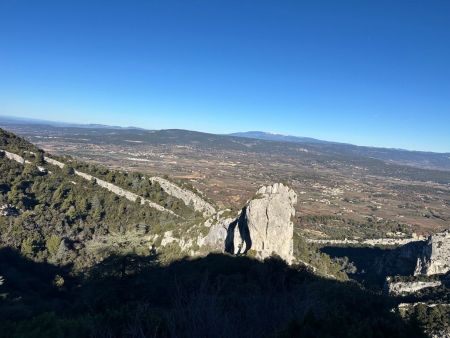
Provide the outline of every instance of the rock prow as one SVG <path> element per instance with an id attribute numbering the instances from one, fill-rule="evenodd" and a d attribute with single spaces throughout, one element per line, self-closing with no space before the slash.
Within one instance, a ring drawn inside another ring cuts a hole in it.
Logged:
<path id="1" fill-rule="evenodd" d="M 262 187 L 258 190 L 255 198 L 249 201 L 243 209 L 239 217 L 228 229 L 227 241 L 226 242 L 227 251 L 231 251 L 236 254 L 247 253 L 250 249 L 254 252 L 257 258 L 263 259 L 276 254 L 290 264 L 294 260 L 293 251 L 293 224 L 292 219 L 295 215 L 295 206 L 297 202 L 297 194 L 289 187 L 281 183 L 277 183 L 272 185 Z"/>

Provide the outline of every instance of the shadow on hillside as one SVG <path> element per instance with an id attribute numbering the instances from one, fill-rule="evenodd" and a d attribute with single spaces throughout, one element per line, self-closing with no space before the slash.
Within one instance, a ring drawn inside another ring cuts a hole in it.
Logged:
<path id="1" fill-rule="evenodd" d="M 227 234 L 224 245 L 225 249 L 225 252 L 232 254 L 236 252 L 242 254 L 246 254 L 250 250 L 252 246 L 252 242 L 249 229 L 247 220 L 245 216 L 245 206 L 241 211 L 241 212 L 238 218 L 229 225 L 227 230 Z M 239 233 L 240 237 L 243 241 L 243 243 L 235 243 L 235 232 L 237 226 Z M 243 248 L 239 246 L 245 246 Z"/>
<path id="2" fill-rule="evenodd" d="M 68 306 L 64 295 L 65 287 L 57 288 L 54 283 L 56 275 L 65 276 L 67 280 L 70 284 L 73 279 L 69 277 L 70 267 L 60 267 L 45 263 L 37 263 L 27 259 L 22 256 L 15 250 L 8 248 L 0 249 L 0 275 L 4 281 L 0 283 L 0 317 L 4 320 L 11 320 L 25 318 L 36 313 L 48 311 L 60 311 Z"/>
<path id="3" fill-rule="evenodd" d="M 354 283 L 319 278 L 299 267 L 289 267 L 281 260 L 272 258 L 262 262 L 243 257 L 215 254 L 202 258 L 180 260 L 165 266 L 159 264 L 156 256 L 144 257 L 133 255 L 110 257 L 91 269 L 82 276 L 70 278 L 68 268 L 60 268 L 44 263 L 31 262 L 12 250 L 3 248 L 0 252 L 1 274 L 4 278 L 4 283 L 0 288 L 3 298 L 0 302 L 0 311 L 4 320 L 0 322 L 0 337 L 275 337 L 424 337 L 419 329 L 412 324 L 405 322 L 391 310 L 395 305 L 393 300 L 362 289 Z M 65 282 L 63 286 L 54 284 L 54 275 L 62 276 Z"/>
<path id="4" fill-rule="evenodd" d="M 351 277 L 355 279 L 373 286 L 382 287 L 384 284 L 387 276 L 393 276 L 397 275 L 404 276 L 409 276 L 413 275 L 417 262 L 417 258 L 422 250 L 424 243 L 420 242 L 413 242 L 405 245 L 393 248 L 365 247 L 353 247 L 329 246 L 321 248 L 321 251 L 329 255 L 333 258 L 342 257 L 348 257 L 349 261 L 353 262 L 358 271 Z"/>

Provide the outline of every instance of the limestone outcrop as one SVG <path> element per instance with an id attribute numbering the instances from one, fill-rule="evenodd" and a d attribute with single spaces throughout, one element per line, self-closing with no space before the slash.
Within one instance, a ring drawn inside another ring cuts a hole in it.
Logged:
<path id="1" fill-rule="evenodd" d="M 225 250 L 236 254 L 246 253 L 250 250 L 259 258 L 263 259 L 272 255 L 276 254 L 289 263 L 293 262 L 293 226 L 292 217 L 296 215 L 294 206 L 297 202 L 297 195 L 292 189 L 280 183 L 269 186 L 264 186 L 257 191 L 256 197 L 249 201 L 242 211 L 238 219 L 229 225 L 227 233 L 226 245 Z"/>
<path id="2" fill-rule="evenodd" d="M 225 243 L 227 238 L 228 230 L 233 223 L 236 222 L 236 219 L 232 217 L 223 215 L 223 210 L 207 220 L 204 225 L 209 228 L 208 234 L 204 237 L 199 237 L 197 240 L 197 245 L 204 248 L 209 251 L 217 251 L 221 252 L 225 251 Z"/>
<path id="3" fill-rule="evenodd" d="M 363 239 L 362 240 L 350 239 L 339 240 L 333 239 L 306 239 L 307 242 L 326 245 L 342 245 L 340 244 L 349 245 L 353 244 L 357 245 L 378 246 L 402 246 L 411 243 L 418 242 L 422 242 L 426 240 L 426 237 L 413 234 L 412 237 L 406 238 L 385 238 Z"/>
<path id="4" fill-rule="evenodd" d="M 164 191 L 170 195 L 182 200 L 187 206 L 191 206 L 197 211 L 202 213 L 206 217 L 213 215 L 216 211 L 212 205 L 190 190 L 184 189 L 173 183 L 163 178 L 159 177 L 151 177 L 150 180 L 159 184 Z"/>
<path id="5" fill-rule="evenodd" d="M 3 216 L 18 216 L 19 214 L 19 210 L 12 205 L 10 204 L 0 205 L 0 215 Z"/>
<path id="6" fill-rule="evenodd" d="M 129 200 L 133 202 L 139 198 L 142 205 L 146 204 L 162 212 L 166 212 L 178 217 L 173 211 L 169 210 L 158 204 L 143 198 L 136 194 L 128 191 L 115 185 L 100 179 L 88 174 L 75 170 L 75 174 L 89 181 L 95 180 L 98 185 L 110 191 L 119 196 L 122 196 Z M 7 158 L 15 161 L 21 164 L 30 163 L 22 157 L 16 154 L 8 152 L 4 150 L 0 150 L 0 151 L 4 153 Z M 62 169 L 66 164 L 46 156 L 43 158 L 46 162 L 56 166 Z M 42 172 L 47 170 L 42 167 L 38 166 L 38 169 Z"/>
<path id="7" fill-rule="evenodd" d="M 441 286 L 442 282 L 438 280 L 434 281 L 424 281 L 402 282 L 393 282 L 388 277 L 387 284 L 387 290 L 389 294 L 394 295 L 404 295 L 414 293 L 420 290 L 427 288 L 432 288 Z"/>
<path id="8" fill-rule="evenodd" d="M 25 164 L 27 162 L 22 156 L 9 152 L 5 150 L 0 150 L 3 154 L 4 152 L 5 157 L 9 159 L 17 162 L 21 164 Z"/>
<path id="9" fill-rule="evenodd" d="M 450 271 L 450 230 L 445 230 L 445 231 L 431 235 L 423 249 L 421 254 L 417 261 L 417 263 L 414 275 L 428 275 L 443 274 Z"/>
<path id="10" fill-rule="evenodd" d="M 146 199 L 142 198 L 138 195 L 117 186 L 113 184 L 95 177 L 89 174 L 84 173 L 77 170 L 75 170 L 75 174 L 89 181 L 95 180 L 98 185 L 112 192 L 118 196 L 122 196 L 131 201 L 134 202 L 139 198 L 142 205 L 146 204 L 153 208 L 158 210 L 162 212 L 166 212 L 178 217 L 173 211 L 169 210 L 158 204 Z M 64 168 L 65 164 L 61 162 L 45 156 L 45 161 L 60 168 Z"/>

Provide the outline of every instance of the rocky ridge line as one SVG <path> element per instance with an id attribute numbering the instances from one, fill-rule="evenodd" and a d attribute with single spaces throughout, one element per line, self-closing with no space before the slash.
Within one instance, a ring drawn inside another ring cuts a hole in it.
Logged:
<path id="1" fill-rule="evenodd" d="M 163 178 L 159 177 L 152 177 L 149 179 L 153 182 L 157 182 L 165 192 L 172 196 L 182 200 L 186 206 L 190 206 L 194 208 L 194 210 L 202 213 L 206 217 L 212 216 L 216 211 L 215 207 L 209 203 L 193 192 L 182 188 L 175 184 Z"/>
<path id="2" fill-rule="evenodd" d="M 141 205 L 145 205 L 146 204 L 155 209 L 162 212 L 166 212 L 174 216 L 179 217 L 180 216 L 158 204 L 146 199 L 141 198 L 140 196 L 136 194 L 126 190 L 106 181 L 100 179 L 88 174 L 75 170 L 75 174 L 89 181 L 94 180 L 100 186 L 112 192 L 118 196 L 121 196 L 133 202 L 135 202 L 139 197 Z M 5 151 L 6 150 L 2 150 L 7 158 L 15 161 L 22 164 L 31 163 L 19 155 Z M 59 167 L 61 169 L 65 167 L 65 164 L 61 162 L 46 156 L 43 158 L 46 162 Z M 38 169 L 41 170 L 42 166 Z"/>
<path id="3" fill-rule="evenodd" d="M 307 242 L 311 243 L 331 245 L 342 244 L 348 244 L 365 245 L 374 246 L 381 245 L 385 246 L 394 245 L 405 245 L 409 243 L 418 242 L 422 242 L 426 240 L 426 237 L 420 236 L 412 236 L 414 237 L 406 238 L 379 238 L 360 240 L 346 239 L 342 240 L 332 239 L 306 239 Z"/>
<path id="4" fill-rule="evenodd" d="M 6 158 L 17 162 L 23 165 L 25 164 L 32 163 L 21 156 L 7 151 L 5 150 L 1 150 L 0 148 L 0 152 L 4 153 Z M 37 166 L 38 170 L 42 172 L 46 171 L 45 170 L 45 168 L 41 166 Z"/>
<path id="5" fill-rule="evenodd" d="M 146 204 L 153 208 L 162 212 L 166 212 L 171 214 L 177 217 L 180 217 L 172 211 L 167 209 L 160 205 L 149 200 L 142 198 L 136 194 L 126 190 L 106 181 L 100 179 L 88 174 L 75 170 L 75 174 L 89 181 L 94 180 L 100 186 L 110 191 L 119 196 L 125 197 L 127 199 L 133 202 L 135 202 L 139 197 L 141 205 L 145 205 Z M 61 168 L 64 168 L 65 164 L 56 160 L 52 159 L 48 157 L 44 157 L 44 160 L 48 162 Z"/>

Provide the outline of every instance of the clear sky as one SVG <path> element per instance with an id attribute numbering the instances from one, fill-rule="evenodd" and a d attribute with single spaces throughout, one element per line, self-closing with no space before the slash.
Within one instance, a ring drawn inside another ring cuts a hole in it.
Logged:
<path id="1" fill-rule="evenodd" d="M 217 0 L 142 1 L 0 0 L 0 114 L 82 123 L 97 123 L 150 128 L 179 128 L 219 133 L 252 130 L 268 131 L 358 144 L 450 152 L 450 0 L 407 1 L 397 0 L 313 1 Z"/>

